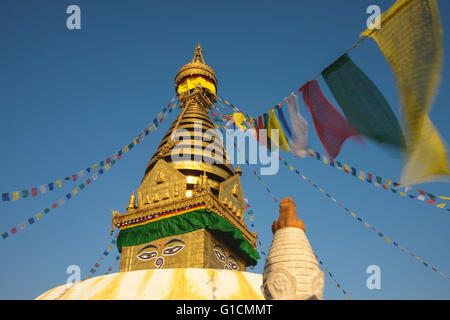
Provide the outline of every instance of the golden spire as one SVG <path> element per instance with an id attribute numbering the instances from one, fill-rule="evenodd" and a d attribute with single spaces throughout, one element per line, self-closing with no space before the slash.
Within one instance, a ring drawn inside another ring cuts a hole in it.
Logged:
<path id="1" fill-rule="evenodd" d="M 200 63 L 205 64 L 205 62 L 202 53 L 202 49 L 200 45 L 199 43 L 195 50 L 193 60 L 192 58 L 192 63 Z"/>

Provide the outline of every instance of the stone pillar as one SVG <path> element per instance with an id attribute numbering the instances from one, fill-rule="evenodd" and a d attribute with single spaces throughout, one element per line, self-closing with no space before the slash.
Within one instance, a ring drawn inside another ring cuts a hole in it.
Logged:
<path id="1" fill-rule="evenodd" d="M 317 260 L 306 236 L 304 223 L 297 218 L 297 213 L 295 203 L 291 198 L 284 198 L 281 202 L 279 220 L 275 221 L 272 226 L 272 231 L 274 235 L 270 250 L 266 260 L 263 275 L 263 284 L 261 288 L 266 300 L 296 300 L 323 299 L 324 279 L 324 274 L 320 269 Z"/>

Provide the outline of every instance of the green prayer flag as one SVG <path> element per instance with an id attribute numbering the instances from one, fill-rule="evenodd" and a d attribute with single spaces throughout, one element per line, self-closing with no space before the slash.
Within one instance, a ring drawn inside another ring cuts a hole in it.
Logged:
<path id="1" fill-rule="evenodd" d="M 27 198 L 29 194 L 29 190 L 22 190 L 22 194 L 23 198 Z"/>
<path id="2" fill-rule="evenodd" d="M 396 148 L 405 149 L 405 141 L 403 133 L 398 120 L 384 96 L 375 85 L 359 67 L 351 60 L 347 54 L 346 53 L 331 65 L 322 71 L 322 75 L 334 97 L 342 109 L 347 119 L 358 132 L 367 137 L 379 143 L 386 143 Z"/>

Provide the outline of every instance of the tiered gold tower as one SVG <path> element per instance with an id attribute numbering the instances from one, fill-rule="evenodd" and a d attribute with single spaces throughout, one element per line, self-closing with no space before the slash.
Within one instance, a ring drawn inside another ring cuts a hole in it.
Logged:
<path id="1" fill-rule="evenodd" d="M 202 49 L 198 46 L 191 62 L 181 67 L 175 79 L 175 87 L 180 103 L 181 112 L 162 140 L 153 156 L 147 165 L 144 176 L 136 196 L 133 192 L 125 213 L 113 212 L 113 226 L 119 227 L 118 248 L 122 253 L 120 265 L 120 271 L 162 268 L 220 268 L 245 271 L 246 266 L 255 265 L 259 256 L 256 250 L 256 233 L 249 232 L 244 221 L 245 204 L 240 179 L 241 169 L 235 170 L 229 162 L 222 142 L 208 113 L 216 99 L 217 81 L 213 69 L 206 65 L 202 53 Z"/>

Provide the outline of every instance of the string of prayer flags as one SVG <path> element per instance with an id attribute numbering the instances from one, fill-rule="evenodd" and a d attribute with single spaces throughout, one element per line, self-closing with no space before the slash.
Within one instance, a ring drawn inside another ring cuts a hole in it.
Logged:
<path id="1" fill-rule="evenodd" d="M 118 233 L 114 235 L 112 240 L 109 243 L 107 247 L 107 250 L 104 250 L 102 254 L 98 260 L 93 266 L 94 267 L 90 269 L 89 274 L 87 274 L 85 279 L 87 279 L 91 278 L 93 274 L 95 274 L 98 268 L 100 268 L 100 262 L 104 261 L 103 255 L 104 256 L 110 255 L 109 254 L 109 253 L 113 248 L 112 244 L 113 245 L 116 245 L 117 239 L 119 235 Z M 116 259 L 117 261 L 117 256 Z"/>
<path id="2" fill-rule="evenodd" d="M 298 170 L 294 170 L 296 174 L 302 177 L 302 179 L 308 182 L 322 193 L 329 199 L 338 205 L 351 215 L 354 218 L 361 223 L 367 228 L 373 231 L 382 239 L 387 243 L 390 243 L 416 260 L 421 263 L 426 267 L 430 267 L 433 271 L 440 274 L 444 278 L 450 280 L 450 277 L 449 277 L 430 265 L 430 264 L 424 261 L 419 257 L 403 247 L 397 242 L 393 240 L 385 234 L 381 232 L 372 226 L 366 221 L 356 214 L 351 210 L 338 201 L 327 192 L 321 187 L 314 183 L 309 179 L 302 174 Z M 286 160 L 283 161 L 285 165 L 291 167 Z M 284 160 L 281 157 L 280 156 L 280 160 Z"/>
<path id="3" fill-rule="evenodd" d="M 18 227 L 22 231 L 28 226 L 33 224 L 43 218 L 43 215 L 46 215 L 52 211 L 63 205 L 66 201 L 71 199 L 75 196 L 87 186 L 98 179 L 97 173 L 93 173 L 92 178 L 88 178 L 85 182 L 80 184 L 70 192 L 63 197 L 52 203 L 46 208 L 24 221 L 6 231 L 1 234 L 3 240 L 9 237 L 9 235 L 13 235 L 18 233 Z M 104 173 L 100 168 L 99 175 L 101 170 L 103 174 Z M 112 165 L 116 162 L 111 162 Z"/>
<path id="4" fill-rule="evenodd" d="M 450 211 L 450 207 L 446 207 L 448 203 L 440 201 L 437 199 L 446 200 L 450 200 L 450 198 L 438 196 L 410 186 L 403 186 L 399 183 L 386 178 L 380 177 L 348 165 L 339 161 L 333 159 L 329 159 L 324 155 L 310 148 L 308 151 L 311 157 L 325 164 L 352 175 L 362 181 L 364 181 L 382 189 L 406 197 L 422 201 L 442 209 Z"/>
<path id="5" fill-rule="evenodd" d="M 120 257 L 120 255 L 117 255 L 114 260 L 112 264 L 113 265 L 109 267 L 105 273 L 105 275 L 111 273 L 113 269 L 113 266 L 115 266 L 119 263 Z"/>
<path id="6" fill-rule="evenodd" d="M 307 150 L 308 144 L 307 140 L 308 138 L 308 124 L 306 120 L 302 117 L 299 111 L 299 107 L 298 96 L 292 93 L 289 97 L 287 101 L 289 114 L 291 122 L 292 130 L 291 147 L 292 145 L 292 155 L 295 157 L 305 158 L 307 154 Z"/>
<path id="7" fill-rule="evenodd" d="M 316 259 L 318 260 L 319 264 L 324 270 L 332 279 L 335 283 L 338 288 L 341 289 L 343 294 L 346 295 L 349 300 L 351 300 L 350 296 L 347 293 L 342 287 L 333 275 L 328 269 L 320 258 L 315 254 Z"/>
<path id="8" fill-rule="evenodd" d="M 98 170 L 98 168 L 105 168 L 105 170 L 109 170 L 110 164 L 114 164 L 115 161 L 120 159 L 122 155 L 126 153 L 136 145 L 140 143 L 149 132 L 149 131 L 146 127 L 143 132 L 138 135 L 133 141 L 120 150 L 115 154 L 85 169 L 72 174 L 68 176 L 40 186 L 22 190 L 2 193 L 1 200 L 4 201 L 16 201 L 18 200 L 45 194 L 50 191 L 57 190 L 56 186 L 61 189 L 63 182 L 75 182 L 80 179 L 82 179 L 85 175 Z M 149 126 L 150 131 L 156 130 L 156 128 L 152 123 Z M 167 115 L 167 109 L 164 114 Z M 156 123 L 158 122 L 155 117 Z"/>
<path id="9" fill-rule="evenodd" d="M 49 213 L 65 203 L 66 201 L 71 199 L 97 179 L 107 171 L 115 164 L 117 160 L 120 160 L 122 155 L 127 151 L 131 144 L 135 144 L 136 140 L 120 150 L 116 155 L 109 157 L 104 161 L 102 161 L 98 164 L 93 165 L 92 176 L 88 178 L 82 183 L 81 183 L 70 192 L 47 207 L 33 216 L 6 231 L 1 234 L 3 240 L 7 238 L 11 235 L 17 234 L 19 230 L 22 231 L 29 225 L 31 225 L 43 218 L 43 214 L 47 215 Z M 75 181 L 84 177 L 84 172 L 81 176 L 78 172 L 77 178 L 69 177 L 63 179 L 69 181 L 71 180 Z M 37 188 L 31 188 L 31 196 L 37 196 Z M 22 195 L 27 198 L 29 194 L 29 190 L 23 190 Z M 62 187 L 61 180 L 57 180 L 58 187 Z M 49 188 L 51 191 L 54 187 L 53 182 Z M 9 196 L 9 193 L 1 195 L 4 197 Z M 91 169 L 90 168 L 85 170 L 90 173 Z M 18 197 L 15 193 L 14 197 Z"/>
<path id="10" fill-rule="evenodd" d="M 442 31 L 439 11 L 436 0 L 398 0 L 381 17 L 381 29 L 368 29 L 360 35 L 367 37 L 373 37 L 394 72 L 399 91 L 408 151 L 407 160 L 400 180 L 402 184 L 409 185 L 434 180 L 437 176 L 450 175 L 448 164 L 445 145 L 428 116 L 439 84 L 443 53 L 442 42 Z"/>
<path id="11" fill-rule="evenodd" d="M 317 133 L 327 153 L 331 158 L 335 158 L 339 153 L 343 143 L 351 136 L 360 137 L 359 134 L 350 124 L 327 99 L 323 94 L 317 81 L 313 80 L 304 85 L 300 90 L 303 94 L 303 99 L 312 116 Z"/>
<path id="12" fill-rule="evenodd" d="M 405 143 L 403 133 L 398 121 L 389 104 L 383 95 L 375 85 L 367 76 L 350 58 L 347 54 L 343 54 L 339 59 L 322 71 L 322 75 L 334 97 L 343 111 L 347 119 L 356 130 L 361 134 L 379 143 L 386 143 L 399 149 L 405 149 Z"/>

